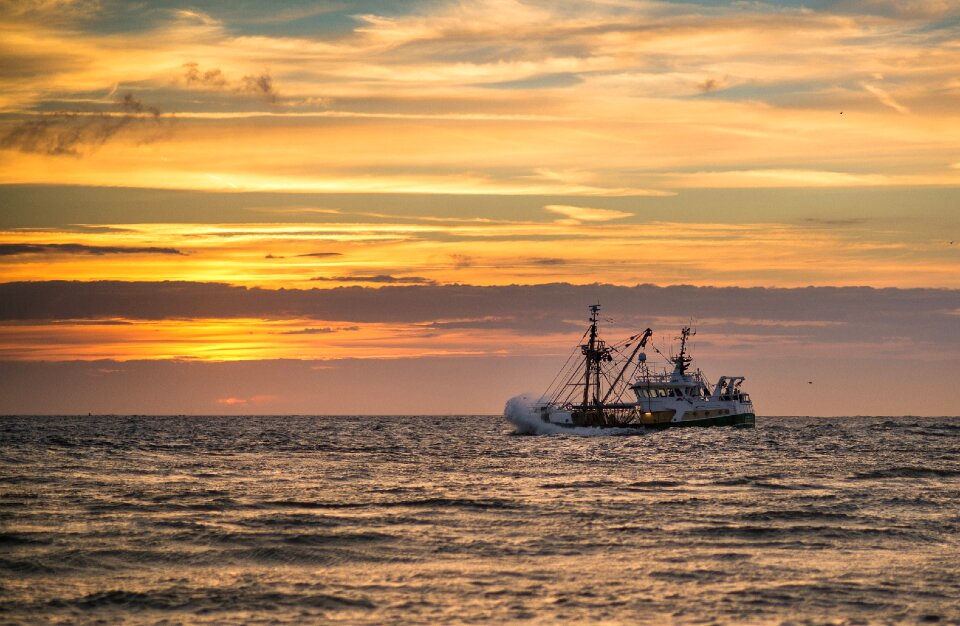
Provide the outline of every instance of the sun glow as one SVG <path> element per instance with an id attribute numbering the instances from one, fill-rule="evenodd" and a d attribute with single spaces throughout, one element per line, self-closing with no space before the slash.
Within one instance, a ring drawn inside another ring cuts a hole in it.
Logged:
<path id="1" fill-rule="evenodd" d="M 570 337 L 566 334 L 525 336 L 514 331 L 445 329 L 435 323 L 390 324 L 382 323 L 348 324 L 309 319 L 263 319 L 259 318 L 136 320 L 114 319 L 64 320 L 53 323 L 16 323 L 0 326 L 0 359 L 42 360 L 115 360 L 168 359 L 198 361 L 230 361 L 279 359 L 328 360 L 351 358 L 387 359 L 434 356 L 466 356 L 524 354 L 532 351 L 548 353 L 564 349 Z"/>

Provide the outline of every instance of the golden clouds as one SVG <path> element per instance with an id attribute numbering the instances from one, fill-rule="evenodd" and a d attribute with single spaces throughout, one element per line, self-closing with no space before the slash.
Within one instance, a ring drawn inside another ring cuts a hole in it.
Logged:
<path id="1" fill-rule="evenodd" d="M 406 14 L 351 16 L 352 26 L 314 35 L 278 27 L 259 33 L 221 8 L 155 10 L 149 23 L 130 30 L 85 28 L 110 15 L 85 4 L 67 4 L 86 16 L 69 24 L 7 18 L 0 23 L 0 50 L 10 74 L 0 105 L 11 117 L 0 123 L 0 134 L 41 111 L 103 111 L 117 90 L 131 90 L 180 121 L 174 134 L 146 146 L 136 134 L 120 135 L 79 163 L 0 151 L 1 182 L 63 183 L 227 190 L 612 195 L 640 195 L 693 187 L 956 185 L 957 174 L 941 164 L 955 162 L 960 135 L 956 107 L 945 106 L 960 58 L 946 26 L 917 27 L 946 14 L 935 2 L 895 11 L 882 2 L 857 17 L 851 7 L 835 13 L 745 4 L 710 8 L 666 3 L 537 5 L 505 0 L 412 7 Z M 282 24 L 283 15 L 272 15 L 263 23 Z M 52 10 L 40 2 L 31 12 Z"/>
<path id="2" fill-rule="evenodd" d="M 802 286 L 810 284 L 960 287 L 957 259 L 948 246 L 934 245 L 904 235 L 899 237 L 869 221 L 782 223 L 702 223 L 639 220 L 628 211 L 550 204 L 543 210 L 565 216 L 552 221 L 399 217 L 372 213 L 352 213 L 326 208 L 312 215 L 325 223 L 147 224 L 116 224 L 84 230 L 30 229 L 0 231 L 0 247 L 12 252 L 0 259 L 0 279 L 7 281 L 53 280 L 169 280 L 214 281 L 272 288 L 367 284 L 526 284 L 564 281 L 582 285 L 599 281 L 624 285 L 639 283 L 762 286 Z"/>
<path id="3" fill-rule="evenodd" d="M 391 212 L 372 199 L 365 209 L 267 203 L 256 212 L 190 226 L 191 217 L 104 220 L 124 232 L 2 232 L 0 243 L 47 246 L 44 254 L 7 256 L 0 267 L 4 280 L 70 279 L 191 280 L 274 286 L 428 283 L 635 282 L 762 285 L 847 284 L 957 286 L 956 258 L 917 237 L 893 237 L 898 225 L 864 222 L 853 228 L 822 229 L 781 213 L 772 190 L 767 213 L 718 218 L 706 189 L 860 189 L 872 187 L 955 188 L 960 182 L 960 108 L 954 107 L 960 52 L 950 23 L 932 22 L 946 13 L 933 2 L 898 12 L 879 2 L 871 11 L 806 9 L 743 3 L 708 7 L 663 3 L 534 3 L 492 0 L 475 3 L 414 4 L 386 15 L 353 15 L 333 7 L 303 12 L 317 28 L 285 23 L 302 12 L 270 13 L 248 20 L 217 4 L 123 12 L 123 8 L 69 2 L 68 21 L 39 19 L 62 5 L 34 3 L 27 14 L 0 14 L 0 48 L 9 87 L 0 98 L 0 183 L 63 184 L 235 192 L 431 194 L 459 209 L 439 215 Z M 24 151 L 17 131 L 53 120 L 115 122 L 142 118 L 164 132 L 150 133 L 131 121 L 107 136 L 80 132 Z M 184 256 L 130 253 L 97 256 L 69 254 L 60 245 L 178 249 Z M 120 93 L 156 106 L 163 114 L 117 118 L 113 108 Z M 634 209 L 673 199 L 694 217 Z M 329 217 L 322 223 L 276 224 L 293 210 Z M 529 197 L 534 209 L 513 217 L 507 208 L 515 197 Z M 502 210 L 483 214 L 470 207 L 497 196 Z M 938 229 L 956 223 L 937 208 Z M 808 214 L 823 215 L 811 194 Z"/>

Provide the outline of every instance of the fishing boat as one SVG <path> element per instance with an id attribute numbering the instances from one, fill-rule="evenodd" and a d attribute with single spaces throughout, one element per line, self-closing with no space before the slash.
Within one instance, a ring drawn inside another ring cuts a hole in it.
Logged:
<path id="1" fill-rule="evenodd" d="M 543 422 L 566 428 L 583 427 L 633 429 L 663 429 L 675 427 L 714 426 L 755 427 L 755 415 L 751 398 L 741 389 L 745 376 L 721 376 L 712 388 L 702 370 L 692 368 L 693 359 L 688 352 L 688 341 L 695 333 L 688 325 L 682 328 L 679 337 L 679 352 L 668 357 L 651 344 L 652 348 L 669 366 L 659 370 L 649 364 L 645 350 L 654 332 L 649 328 L 616 344 L 609 344 L 600 337 L 598 329 L 599 304 L 590 306 L 590 325 L 565 365 L 541 400 L 532 408 Z"/>

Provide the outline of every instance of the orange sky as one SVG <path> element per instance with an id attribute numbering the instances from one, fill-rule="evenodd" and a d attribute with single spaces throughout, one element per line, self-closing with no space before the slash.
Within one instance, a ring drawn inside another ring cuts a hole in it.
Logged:
<path id="1" fill-rule="evenodd" d="M 7 70 L 0 102 L 0 282 L 86 281 L 217 283 L 298 293 L 347 287 L 384 294 L 382 308 L 392 307 L 388 287 L 433 295 L 438 313 L 400 321 L 388 316 L 320 318 L 277 308 L 247 313 L 117 314 L 53 318 L 36 313 L 62 287 L 50 282 L 42 300 L 13 301 L 0 328 L 0 359 L 12 363 L 97 360 L 232 361 L 382 359 L 543 358 L 536 381 L 579 335 L 573 322 L 538 334 L 497 310 L 444 318 L 444 286 L 580 284 L 576 297 L 590 298 L 590 285 L 693 285 L 703 288 L 682 312 L 645 318 L 676 325 L 685 318 L 710 319 L 716 333 L 706 355 L 723 363 L 724 350 L 754 342 L 749 359 L 783 358 L 783 376 L 806 376 L 788 365 L 792 355 L 871 354 L 865 333 L 801 332 L 809 320 L 767 316 L 761 302 L 736 319 L 713 310 L 710 287 L 802 288 L 815 286 L 929 289 L 948 296 L 960 288 L 960 10 L 944 2 L 586 2 L 361 2 L 340 5 L 206 2 L 157 6 L 80 0 L 29 0 L 0 6 L 0 61 Z M 920 331 L 886 331 L 898 359 L 921 359 L 931 348 Z M 883 412 L 877 399 L 838 403 L 835 399 L 796 406 L 796 412 Z M 291 406 L 277 390 L 263 389 L 256 410 Z M 960 316 L 947 306 L 928 311 L 949 334 Z M 824 313 L 812 321 L 846 329 L 860 320 Z M 609 313 L 645 326 L 644 309 Z M 463 410 L 459 405 L 425 403 L 424 412 Z M 915 328 L 924 322 L 905 316 L 888 328 Z M 783 332 L 759 336 L 751 328 L 772 324 Z M 213 403 L 227 410 L 253 410 L 245 403 Z M 501 388 L 478 411 L 499 407 Z M 566 311 L 550 324 L 580 319 Z M 209 412 L 212 405 L 198 400 L 194 412 Z"/>

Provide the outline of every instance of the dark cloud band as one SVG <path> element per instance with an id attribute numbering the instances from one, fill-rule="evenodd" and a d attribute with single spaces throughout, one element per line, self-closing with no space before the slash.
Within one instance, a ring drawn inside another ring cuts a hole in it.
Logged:
<path id="1" fill-rule="evenodd" d="M 824 339 L 850 340 L 851 334 L 877 344 L 892 343 L 906 337 L 947 343 L 960 341 L 960 290 L 932 289 L 877 289 L 865 287 L 811 287 L 799 289 L 635 286 L 550 284 L 479 287 L 467 285 L 385 285 L 378 288 L 354 286 L 323 289 L 261 289 L 218 283 L 181 282 L 51 281 L 0 283 L 0 320 L 117 319 L 219 318 L 311 319 L 356 323 L 379 322 L 413 323 L 487 318 L 517 329 L 566 330 L 584 320 L 587 303 L 602 302 L 605 313 L 623 324 L 648 323 L 655 318 L 734 320 L 740 328 L 754 324 L 761 333 L 765 322 L 802 322 Z M 724 322 L 712 321 L 722 333 Z"/>
<path id="2" fill-rule="evenodd" d="M 184 255 L 181 251 L 174 248 L 162 247 L 134 247 L 112 246 L 99 246 L 71 243 L 53 244 L 5 243 L 0 245 L 0 256 L 13 256 L 35 254 L 81 254 L 98 256 L 112 254 L 145 254 Z"/>

